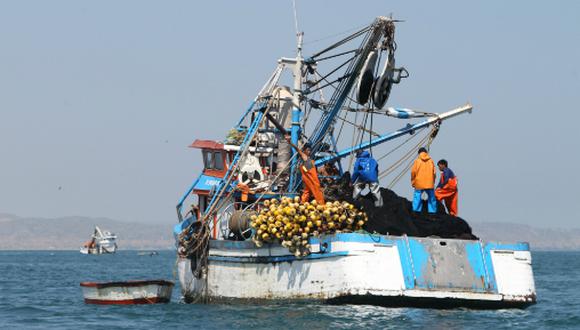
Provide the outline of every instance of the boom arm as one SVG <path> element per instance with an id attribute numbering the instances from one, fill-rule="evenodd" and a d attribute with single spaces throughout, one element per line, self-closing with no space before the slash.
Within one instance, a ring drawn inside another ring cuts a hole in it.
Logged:
<path id="1" fill-rule="evenodd" d="M 369 54 L 372 50 L 376 49 L 388 24 L 393 24 L 392 20 L 386 17 L 379 17 L 372 23 L 372 29 L 366 37 L 361 46 L 357 52 L 357 57 L 348 68 L 344 76 L 346 79 L 342 80 L 330 100 L 329 105 L 329 111 L 325 113 L 321 119 L 317 129 L 313 133 L 310 140 L 312 147 L 313 154 L 318 151 L 325 137 L 335 121 L 336 117 L 340 111 L 357 78 L 359 73 L 363 66 Z"/>
<path id="2" fill-rule="evenodd" d="M 364 142 L 358 145 L 339 152 L 335 155 L 329 156 L 319 159 L 315 163 L 316 166 L 320 166 L 348 156 L 360 150 L 363 150 L 386 142 L 417 130 L 428 126 L 436 122 L 445 120 L 457 116 L 466 112 L 471 113 L 473 107 L 469 104 L 465 105 L 418 123 L 404 127 L 394 132 L 383 135 L 373 140 Z"/>

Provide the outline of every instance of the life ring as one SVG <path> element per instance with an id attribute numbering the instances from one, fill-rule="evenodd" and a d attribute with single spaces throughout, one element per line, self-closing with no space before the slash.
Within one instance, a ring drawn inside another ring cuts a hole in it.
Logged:
<path id="1" fill-rule="evenodd" d="M 257 157 L 248 154 L 245 158 L 243 162 L 240 167 L 240 171 L 238 175 L 238 182 L 246 185 L 250 184 L 254 182 L 259 182 L 264 180 L 264 175 L 258 159 Z"/>

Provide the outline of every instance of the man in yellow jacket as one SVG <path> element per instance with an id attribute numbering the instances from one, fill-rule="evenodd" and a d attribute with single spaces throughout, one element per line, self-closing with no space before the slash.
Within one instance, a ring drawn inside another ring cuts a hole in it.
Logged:
<path id="1" fill-rule="evenodd" d="M 412 206 L 414 212 L 422 212 L 422 195 L 424 191 L 428 197 L 427 204 L 429 213 L 436 213 L 437 209 L 437 203 L 434 192 L 434 186 L 436 175 L 435 165 L 425 148 L 420 148 L 418 151 L 418 156 L 413 165 L 411 171 L 411 183 L 415 190 Z"/>

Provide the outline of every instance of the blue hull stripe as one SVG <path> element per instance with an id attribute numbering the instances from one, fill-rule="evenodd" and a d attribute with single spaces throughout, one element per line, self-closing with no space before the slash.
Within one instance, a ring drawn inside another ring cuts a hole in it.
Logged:
<path id="1" fill-rule="evenodd" d="M 477 241 L 478 242 L 468 243 L 464 246 L 467 254 L 467 258 L 472 270 L 477 277 L 482 280 L 483 287 L 477 286 L 472 287 L 472 290 L 478 292 L 497 292 L 495 284 L 495 277 L 490 275 L 487 264 L 484 260 L 485 256 L 483 254 L 482 246 L 481 242 Z"/>
<path id="2" fill-rule="evenodd" d="M 428 266 L 430 256 L 429 254 L 421 243 L 415 239 L 409 238 L 408 240 L 408 244 L 411 254 L 410 258 L 413 266 L 415 282 L 414 285 L 415 287 L 425 289 L 431 289 L 432 285 L 424 279 L 423 274 Z"/>
<path id="3" fill-rule="evenodd" d="M 312 244 L 317 244 L 321 242 L 325 242 L 329 243 L 336 242 L 346 242 L 367 243 L 393 245 L 399 246 L 401 241 L 405 242 L 405 236 L 393 236 L 377 235 L 366 233 L 337 233 L 332 235 L 326 235 L 319 237 L 311 237 L 308 241 Z M 231 250 L 250 249 L 256 249 L 255 245 L 250 241 L 228 241 L 212 240 L 210 243 L 211 248 Z M 484 250 L 499 250 L 522 251 L 529 251 L 529 244 L 527 243 L 503 244 L 491 242 L 485 244 Z M 414 241 L 414 237 L 409 237 L 409 242 Z M 271 244 L 271 247 L 280 246 L 277 244 Z M 424 240 L 430 238 L 420 238 Z M 417 240 L 416 243 L 420 244 Z"/>
<path id="4" fill-rule="evenodd" d="M 405 286 L 406 289 L 413 289 L 415 286 L 415 279 L 414 275 L 413 266 L 411 263 L 411 258 L 409 252 L 408 246 L 406 240 L 401 239 L 397 241 L 397 246 L 401 263 Z"/>
<path id="5" fill-rule="evenodd" d="M 300 258 L 296 257 L 292 255 L 278 256 L 270 256 L 248 257 L 215 256 L 209 256 L 209 261 L 224 262 L 239 263 L 243 263 L 266 264 L 270 263 L 291 262 L 301 260 L 312 260 L 330 258 L 347 256 L 349 254 L 348 251 L 338 251 L 340 252 L 318 253 L 314 253 L 304 257 Z"/>

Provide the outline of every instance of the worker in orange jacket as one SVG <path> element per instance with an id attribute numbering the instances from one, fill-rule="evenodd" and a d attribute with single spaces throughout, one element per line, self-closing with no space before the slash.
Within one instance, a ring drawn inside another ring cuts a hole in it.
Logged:
<path id="1" fill-rule="evenodd" d="M 296 150 L 303 162 L 303 163 L 300 167 L 304 188 L 301 198 L 302 203 L 309 202 L 313 196 L 319 205 L 324 205 L 325 203 L 324 196 L 322 192 L 317 170 L 313 160 L 311 157 L 311 148 L 309 144 L 306 144 L 302 150 L 292 143 L 289 135 L 287 135 L 286 139 L 291 146 Z"/>
<path id="2" fill-rule="evenodd" d="M 436 175 L 435 165 L 428 153 L 426 149 L 422 147 L 418 151 L 418 158 L 415 160 L 411 170 L 411 183 L 415 190 L 412 206 L 415 212 L 422 212 L 422 194 L 426 193 L 428 197 L 427 203 L 428 213 L 436 213 L 437 209 L 437 203 L 434 192 L 434 187 Z"/>
<path id="3" fill-rule="evenodd" d="M 449 214 L 453 216 L 457 216 L 458 212 L 457 203 L 458 205 L 458 199 L 457 178 L 453 171 L 448 167 L 448 163 L 444 158 L 438 161 L 437 165 L 441 173 L 440 177 L 440 181 L 435 191 L 435 195 L 438 200 L 444 202 L 445 205 Z"/>

